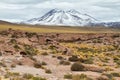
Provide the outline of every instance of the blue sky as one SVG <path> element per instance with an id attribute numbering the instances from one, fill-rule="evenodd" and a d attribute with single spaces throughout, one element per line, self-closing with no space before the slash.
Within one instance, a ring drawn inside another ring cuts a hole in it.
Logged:
<path id="1" fill-rule="evenodd" d="M 65 10 L 70 9 L 74 9 L 82 13 L 86 13 L 101 21 L 106 21 L 104 22 L 113 21 L 120 21 L 120 0 L 0 0 L 0 19 L 2 20 L 6 20 L 14 22 L 15 20 L 15 22 L 19 21 L 23 21 L 36 17 L 40 17 L 45 13 L 54 8 L 67 9 Z"/>

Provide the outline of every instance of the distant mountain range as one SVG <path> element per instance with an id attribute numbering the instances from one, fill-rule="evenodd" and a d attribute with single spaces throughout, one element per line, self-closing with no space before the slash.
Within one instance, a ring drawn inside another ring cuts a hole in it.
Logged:
<path id="1" fill-rule="evenodd" d="M 21 24 L 34 25 L 53 25 L 57 26 L 55 25 L 62 26 L 78 26 L 76 27 L 83 26 L 91 26 L 89 27 L 94 26 L 98 26 L 113 27 L 120 28 L 120 22 L 102 22 L 96 19 L 88 14 L 81 13 L 73 9 L 72 10 L 68 10 L 64 11 L 66 10 L 57 9 L 53 9 L 51 10 L 41 17 L 35 18 L 33 18 L 29 20 L 20 22 L 21 23 L 17 23 L 17 24 Z M 12 23 L 0 20 L 0 24 L 14 24 L 16 23 Z"/>
<path id="2" fill-rule="evenodd" d="M 13 23 L 6 21 L 0 20 L 0 24 L 13 24 Z"/>
<path id="3" fill-rule="evenodd" d="M 120 22 L 110 22 L 108 23 L 104 23 L 109 27 L 113 27 L 120 28 Z"/>
<path id="4" fill-rule="evenodd" d="M 120 22 L 104 22 L 100 23 L 94 23 L 89 26 L 100 26 L 109 27 L 120 28 Z"/>

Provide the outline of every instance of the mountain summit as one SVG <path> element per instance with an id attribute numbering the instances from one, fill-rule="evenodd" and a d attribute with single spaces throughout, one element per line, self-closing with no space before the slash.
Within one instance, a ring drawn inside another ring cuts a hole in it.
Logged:
<path id="1" fill-rule="evenodd" d="M 59 25 L 74 26 L 80 26 L 91 25 L 89 24 L 97 22 L 97 20 L 89 15 L 87 14 L 83 14 L 73 9 L 71 10 L 63 10 L 57 9 L 53 9 L 51 10 L 47 13 L 41 17 L 37 18 L 34 18 L 24 22 L 24 23 L 29 24 L 31 24 L 36 25 L 34 24 L 41 25 Z"/>

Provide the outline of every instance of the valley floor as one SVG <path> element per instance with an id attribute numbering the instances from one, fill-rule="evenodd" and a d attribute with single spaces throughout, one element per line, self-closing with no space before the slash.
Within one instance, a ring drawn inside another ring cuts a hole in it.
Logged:
<path id="1" fill-rule="evenodd" d="M 46 25 L 41 26 L 43 25 L 39 26 L 35 25 L 36 26 L 32 25 L 34 26 L 28 25 L 24 25 L 10 24 L 0 24 L 0 30 L 5 30 L 11 28 L 16 30 L 20 30 L 30 32 L 45 33 L 120 33 L 120 29 L 119 28 L 115 28 L 103 27 L 77 27 L 63 26 L 44 26 Z"/>
<path id="2" fill-rule="evenodd" d="M 120 80 L 120 33 L 68 33 L 59 33 L 61 32 L 55 33 L 46 33 L 40 32 L 42 33 L 36 33 L 33 31 L 27 32 L 29 31 L 24 30 L 22 31 L 23 27 L 19 28 L 14 27 L 12 30 L 11 28 L 6 30 L 5 26 L 0 32 L 0 75 L 1 80 L 53 80 Z M 28 28 L 29 27 L 25 28 L 23 29 L 28 29 Z M 16 30 L 16 29 L 20 29 L 21 30 Z M 30 27 L 29 30 L 32 29 Z"/>

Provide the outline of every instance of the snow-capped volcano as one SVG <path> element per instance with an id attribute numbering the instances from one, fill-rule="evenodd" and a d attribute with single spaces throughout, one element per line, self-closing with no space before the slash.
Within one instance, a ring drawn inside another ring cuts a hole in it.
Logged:
<path id="1" fill-rule="evenodd" d="M 89 25 L 89 24 L 97 22 L 97 20 L 89 15 L 87 14 L 83 14 L 75 10 L 65 10 L 67 11 L 63 10 L 57 9 L 53 9 L 51 10 L 47 13 L 41 17 L 37 18 L 34 18 L 24 22 L 22 23 L 31 24 L 35 25 L 33 24 L 48 25 L 61 25 L 76 26 L 82 26 Z"/>

